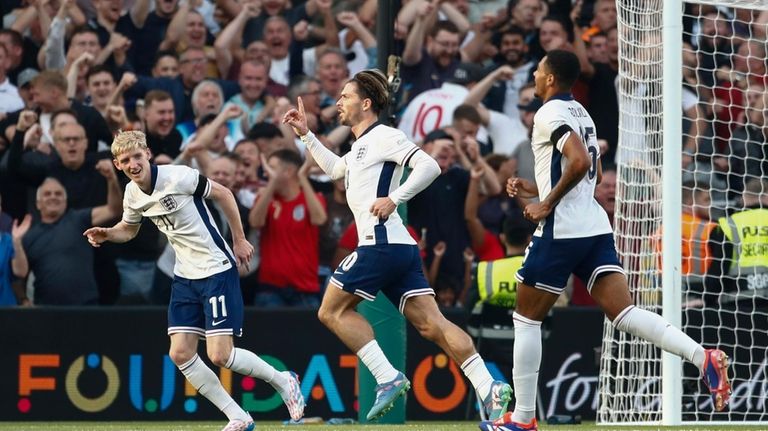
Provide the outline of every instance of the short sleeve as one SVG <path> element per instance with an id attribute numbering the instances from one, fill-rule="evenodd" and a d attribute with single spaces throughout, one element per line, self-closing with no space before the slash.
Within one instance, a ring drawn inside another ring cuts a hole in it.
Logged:
<path id="1" fill-rule="evenodd" d="M 535 118 L 535 123 L 537 128 L 540 132 L 540 136 L 549 138 L 549 142 L 557 148 L 557 150 L 562 152 L 565 140 L 561 139 L 572 129 L 568 123 L 568 119 L 559 108 L 558 104 L 551 104 L 550 106 L 546 106 L 539 111 Z"/>
<path id="2" fill-rule="evenodd" d="M 142 216 L 141 212 L 131 207 L 130 202 L 130 194 L 127 190 L 123 199 L 123 212 L 122 221 L 128 224 L 136 225 L 142 223 Z"/>
<path id="3" fill-rule="evenodd" d="M 207 198 L 210 193 L 211 186 L 209 180 L 195 169 L 189 168 L 190 167 L 179 166 L 179 171 L 178 181 L 176 185 L 178 193 L 196 196 L 196 197 Z"/>
<path id="4" fill-rule="evenodd" d="M 93 218 L 92 216 L 93 208 L 84 208 L 80 209 L 72 210 L 72 215 L 76 223 L 82 228 L 87 229 L 93 225 Z"/>

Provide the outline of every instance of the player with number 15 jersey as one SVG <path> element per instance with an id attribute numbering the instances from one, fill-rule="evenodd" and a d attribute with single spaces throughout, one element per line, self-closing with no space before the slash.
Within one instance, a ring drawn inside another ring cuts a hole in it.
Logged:
<path id="1" fill-rule="evenodd" d="M 569 94 L 560 94 L 547 101 L 535 115 L 532 136 L 532 148 L 534 153 L 536 182 L 540 199 L 544 199 L 560 179 L 567 162 L 562 153 L 566 132 L 571 131 L 578 133 L 587 148 L 592 164 L 588 172 L 575 187 L 566 194 L 548 217 L 541 222 L 534 235 L 555 239 L 587 237 L 612 233 L 612 228 L 606 213 L 593 196 L 597 182 L 597 171 L 599 152 L 594 122 L 584 107 Z"/>

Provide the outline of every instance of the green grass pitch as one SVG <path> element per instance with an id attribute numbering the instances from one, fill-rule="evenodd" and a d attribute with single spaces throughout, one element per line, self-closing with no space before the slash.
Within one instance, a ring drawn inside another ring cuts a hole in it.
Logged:
<path id="1" fill-rule="evenodd" d="M 112 422 L 108 423 L 90 422 L 0 422 L 0 431 L 217 431 L 223 428 L 224 422 Z M 411 422 L 405 425 L 320 425 L 284 426 L 274 422 L 257 422 L 256 431 L 414 431 L 463 431 L 478 430 L 476 422 Z M 663 430 L 698 431 L 721 431 L 730 430 L 743 431 L 752 430 L 768 431 L 768 423 L 762 426 L 738 426 L 737 424 L 720 426 L 698 426 L 660 427 L 656 426 L 644 427 L 635 426 L 617 427 L 599 427 L 592 423 L 585 423 L 580 425 L 549 425 L 543 424 L 538 427 L 542 431 L 580 431 L 585 430 L 608 431 L 659 431 Z"/>

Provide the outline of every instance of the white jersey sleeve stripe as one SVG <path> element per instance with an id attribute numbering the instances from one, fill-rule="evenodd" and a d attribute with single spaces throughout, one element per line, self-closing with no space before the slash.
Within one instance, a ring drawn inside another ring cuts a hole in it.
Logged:
<path id="1" fill-rule="evenodd" d="M 233 266 L 236 266 L 236 262 L 224 240 L 219 232 L 213 224 L 212 224 L 206 204 L 204 202 L 203 198 L 196 196 L 194 198 L 194 203 L 202 220 L 215 244 L 227 257 L 229 259 Z"/>
<path id="2" fill-rule="evenodd" d="M 401 164 L 403 166 L 408 166 L 408 164 L 413 156 L 419 149 L 418 147 L 414 147 L 409 153 L 407 153 L 403 160 Z"/>

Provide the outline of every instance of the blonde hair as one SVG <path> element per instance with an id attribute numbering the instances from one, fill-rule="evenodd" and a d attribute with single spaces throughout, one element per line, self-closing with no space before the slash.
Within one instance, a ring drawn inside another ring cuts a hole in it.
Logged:
<path id="1" fill-rule="evenodd" d="M 148 148 L 145 134 L 140 131 L 121 131 L 114 139 L 111 147 L 111 151 L 114 158 L 117 158 L 119 154 L 137 149 L 143 150 Z"/>

